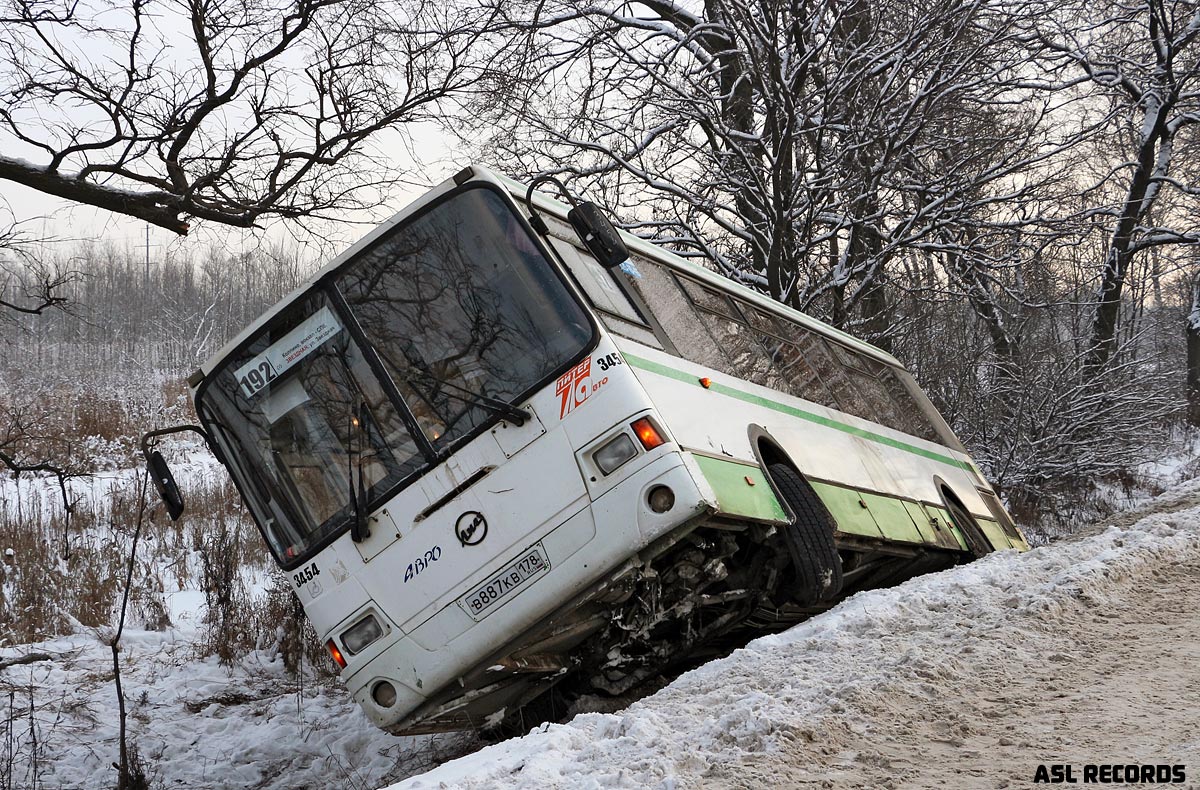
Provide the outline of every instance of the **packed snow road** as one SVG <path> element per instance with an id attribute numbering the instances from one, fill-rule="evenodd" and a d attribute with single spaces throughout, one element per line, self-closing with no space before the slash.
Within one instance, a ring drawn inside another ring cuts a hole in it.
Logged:
<path id="1" fill-rule="evenodd" d="M 1032 787 L 1040 766 L 1071 765 L 1073 779 L 1083 784 L 1085 766 L 1124 765 L 1175 765 L 1178 786 L 1200 787 L 1200 483 L 1192 482 L 1113 524 L 1021 555 L 1009 551 L 957 569 L 913 580 L 896 589 L 859 594 L 822 616 L 691 672 L 619 714 L 588 714 L 479 751 L 392 788 L 793 788 Z"/>

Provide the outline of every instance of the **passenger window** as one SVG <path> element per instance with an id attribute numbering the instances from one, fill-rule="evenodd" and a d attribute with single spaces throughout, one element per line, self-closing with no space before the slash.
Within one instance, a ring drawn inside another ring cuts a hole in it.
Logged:
<path id="1" fill-rule="evenodd" d="M 805 358 L 797 346 L 790 342 L 767 338 L 773 345 L 771 352 L 772 361 L 780 372 L 783 385 L 782 390 L 798 397 L 835 409 L 840 409 L 840 406 L 825 386 L 815 369 Z"/>
<path id="2" fill-rule="evenodd" d="M 695 310 L 668 269 L 647 259 L 635 256 L 630 260 L 632 273 L 620 274 L 624 282 L 649 307 L 662 330 L 681 356 L 696 363 L 724 371 L 730 366 L 727 359 L 717 346 L 717 341 L 710 332 L 701 314 Z"/>
<path id="3" fill-rule="evenodd" d="M 675 279 L 694 308 L 697 319 L 705 324 L 724 361 L 718 368 L 725 372 L 751 382 L 777 390 L 785 388 L 779 369 L 771 362 L 770 349 L 762 344 L 762 333 L 750 327 L 741 307 L 737 301 L 713 288 L 687 277 L 676 275 Z"/>
<path id="4" fill-rule="evenodd" d="M 644 317 L 614 279 L 614 273 L 604 269 L 591 257 L 582 253 L 572 244 L 557 238 L 551 238 L 551 242 L 591 304 L 597 310 L 600 320 L 608 330 L 658 349 L 662 346 Z"/>
<path id="5" fill-rule="evenodd" d="M 891 427 L 932 442 L 943 443 L 938 430 L 927 418 L 924 409 L 918 404 L 906 386 L 891 368 L 885 368 L 880 377 L 880 381 L 889 394 L 897 415 L 896 424 Z"/>
<path id="6" fill-rule="evenodd" d="M 684 358 L 727 374 L 938 443 L 937 431 L 892 368 L 835 341 L 828 340 L 804 326 L 738 298 L 727 295 L 699 281 L 639 258 L 634 261 L 637 275 L 626 280 L 652 310 L 663 331 Z"/>
<path id="7" fill-rule="evenodd" d="M 889 366 L 835 341 L 824 339 L 801 325 L 764 315 L 748 304 L 744 309 L 754 325 L 766 330 L 773 318 L 795 340 L 794 344 L 782 342 L 772 352 L 772 361 L 782 368 L 787 392 L 930 441 L 940 442 L 937 430 L 926 417 L 924 412 Z"/>
<path id="8" fill-rule="evenodd" d="M 677 280 L 691 302 L 701 309 L 737 321 L 745 320 L 734 311 L 729 297 L 688 277 L 676 276 Z"/>
<path id="9" fill-rule="evenodd" d="M 618 317 L 627 322 L 646 326 L 646 322 L 613 279 L 611 275 L 589 256 L 582 255 L 574 245 L 553 237 L 550 241 L 592 304 L 598 309 Z"/>

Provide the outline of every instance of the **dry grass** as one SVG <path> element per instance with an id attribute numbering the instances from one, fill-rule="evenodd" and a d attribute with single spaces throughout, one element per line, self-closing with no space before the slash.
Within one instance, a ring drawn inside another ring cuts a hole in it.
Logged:
<path id="1" fill-rule="evenodd" d="M 175 590 L 200 589 L 205 594 L 203 629 L 195 644 L 199 655 L 216 655 L 222 663 L 233 664 L 255 650 L 282 659 L 288 671 L 332 676 L 332 666 L 315 632 L 309 625 L 285 575 L 275 567 L 258 532 L 248 518 L 232 485 L 224 479 L 181 482 L 188 508 L 178 522 L 169 521 L 156 503 L 149 508 L 133 576 L 129 620 L 133 626 L 158 631 L 178 624 L 171 622 L 165 596 Z M 36 642 L 83 628 L 100 628 L 114 623 L 138 509 L 137 479 L 130 474 L 108 485 L 94 485 L 77 495 L 71 522 L 47 494 L 49 481 L 21 481 L 17 495 L 0 508 L 0 552 L 12 548 L 12 556 L 0 566 L 0 647 Z M 253 593 L 247 581 L 253 577 L 271 579 L 264 590 Z"/>
<path id="2" fill-rule="evenodd" d="M 20 450 L 28 458 L 47 458 L 81 476 L 70 483 L 71 514 L 67 514 L 53 479 L 27 475 L 5 481 L 0 491 L 0 553 L 0 591 L 0 646 L 28 643 L 86 628 L 104 627 L 114 622 L 139 507 L 139 436 L 145 429 L 189 420 L 185 386 L 178 379 L 145 377 L 138 386 L 113 380 L 24 376 L 7 370 L 3 410 L 25 428 Z M 151 501 L 133 574 L 130 620 L 137 628 L 162 629 L 171 625 L 165 594 L 182 589 L 203 589 L 207 603 L 199 649 L 229 663 L 253 649 L 280 651 L 291 670 L 313 660 L 322 670 L 326 662 L 310 628 L 305 629 L 302 614 L 282 573 L 265 593 L 250 594 L 246 575 L 267 576 L 274 564 L 225 473 L 219 472 L 209 477 L 180 480 L 188 510 L 178 522 L 169 521 L 156 502 Z M 127 471 L 98 478 L 90 475 L 113 468 Z"/>

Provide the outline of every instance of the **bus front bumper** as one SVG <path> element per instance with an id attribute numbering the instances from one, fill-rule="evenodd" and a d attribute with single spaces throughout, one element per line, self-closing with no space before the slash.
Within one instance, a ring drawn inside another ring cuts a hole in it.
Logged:
<path id="1" fill-rule="evenodd" d="M 571 671 L 571 651 L 611 622 L 611 609 L 628 595 L 626 581 L 653 556 L 667 549 L 717 508 L 710 487 L 697 481 L 678 451 L 660 457 L 558 525 L 549 528 L 535 545 L 541 549 L 550 568 L 479 620 L 469 617 L 462 599 L 443 608 L 346 679 L 347 686 L 374 724 L 398 735 L 477 728 L 488 723 L 488 718 L 524 704 Z M 665 484 L 676 495 L 673 507 L 665 513 L 654 513 L 648 502 L 650 490 Z M 385 682 L 395 688 L 396 702 L 386 707 L 377 702 L 376 686 Z"/>

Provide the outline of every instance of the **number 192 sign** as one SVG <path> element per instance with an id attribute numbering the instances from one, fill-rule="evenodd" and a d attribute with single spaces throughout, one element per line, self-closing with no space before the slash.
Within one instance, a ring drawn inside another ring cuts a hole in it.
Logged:
<path id="1" fill-rule="evenodd" d="M 342 328 L 328 307 L 323 307 L 247 363 L 236 370 L 234 375 L 248 398 L 258 393 L 269 383 L 339 332 Z"/>

